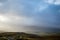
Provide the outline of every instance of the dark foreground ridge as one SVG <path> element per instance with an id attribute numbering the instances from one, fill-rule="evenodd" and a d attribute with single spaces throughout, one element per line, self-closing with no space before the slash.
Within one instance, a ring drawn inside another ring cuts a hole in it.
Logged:
<path id="1" fill-rule="evenodd" d="M 60 35 L 59 34 L 46 36 L 42 36 L 33 34 L 30 34 L 22 32 L 3 32 L 5 33 L 0 33 L 0 40 L 60 40 Z"/>

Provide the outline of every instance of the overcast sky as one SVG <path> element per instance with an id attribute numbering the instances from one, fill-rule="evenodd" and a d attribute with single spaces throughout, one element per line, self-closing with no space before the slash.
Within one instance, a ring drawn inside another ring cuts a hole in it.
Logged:
<path id="1" fill-rule="evenodd" d="M 2 31 L 15 32 L 19 31 L 20 32 L 33 31 L 43 31 L 46 30 L 44 31 L 48 30 L 48 28 L 54 28 L 52 29 L 56 28 L 59 28 L 60 30 L 60 0 L 0 0 L 0 30 Z M 41 28 L 42 28 L 42 29 L 41 30 Z M 50 29 L 50 30 L 51 30 L 51 29 Z"/>

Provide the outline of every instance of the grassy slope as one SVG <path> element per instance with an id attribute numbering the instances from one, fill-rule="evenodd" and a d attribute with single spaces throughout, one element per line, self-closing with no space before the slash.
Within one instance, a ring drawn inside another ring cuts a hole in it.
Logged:
<path id="1" fill-rule="evenodd" d="M 25 40 L 23 39 L 34 40 L 60 40 L 60 34 L 55 34 L 44 36 L 37 35 L 33 34 L 29 34 L 21 32 L 3 32 L 5 33 L 0 33 L 0 39 L 5 39 L 3 38 L 9 39 L 7 38 L 11 37 L 15 39 L 13 40 L 22 39 Z"/>

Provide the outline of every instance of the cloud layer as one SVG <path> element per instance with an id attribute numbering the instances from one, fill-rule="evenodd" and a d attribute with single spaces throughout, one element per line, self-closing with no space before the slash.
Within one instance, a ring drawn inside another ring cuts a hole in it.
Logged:
<path id="1" fill-rule="evenodd" d="M 48 31 L 48 28 L 60 28 L 60 17 L 59 19 L 60 15 L 60 11 L 59 13 L 60 7 L 60 1 L 58 0 L 0 0 L 0 30 L 7 31 L 17 31 L 21 32 L 24 31 L 22 32 L 31 31 L 38 31 L 42 30 L 43 31 L 47 29 Z M 42 28 L 42 29 L 41 30 L 41 28 Z"/>

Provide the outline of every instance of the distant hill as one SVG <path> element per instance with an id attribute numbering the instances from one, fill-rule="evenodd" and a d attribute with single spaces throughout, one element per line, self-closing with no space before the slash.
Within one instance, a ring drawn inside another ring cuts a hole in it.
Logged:
<path id="1" fill-rule="evenodd" d="M 32 34 L 21 32 L 3 32 L 5 33 L 0 33 L 0 39 L 3 40 L 1 39 L 5 39 L 18 40 L 18 39 L 21 40 L 60 40 L 60 33 L 52 34 L 51 32 L 51 35 L 39 36 L 41 35 Z"/>
<path id="2" fill-rule="evenodd" d="M 39 40 L 43 38 L 38 35 L 25 33 L 23 32 L 3 32 L 5 33 L 0 33 L 0 37 L 4 37 L 9 38 L 10 37 L 16 39 L 30 39 L 37 40 L 38 39 Z"/>

